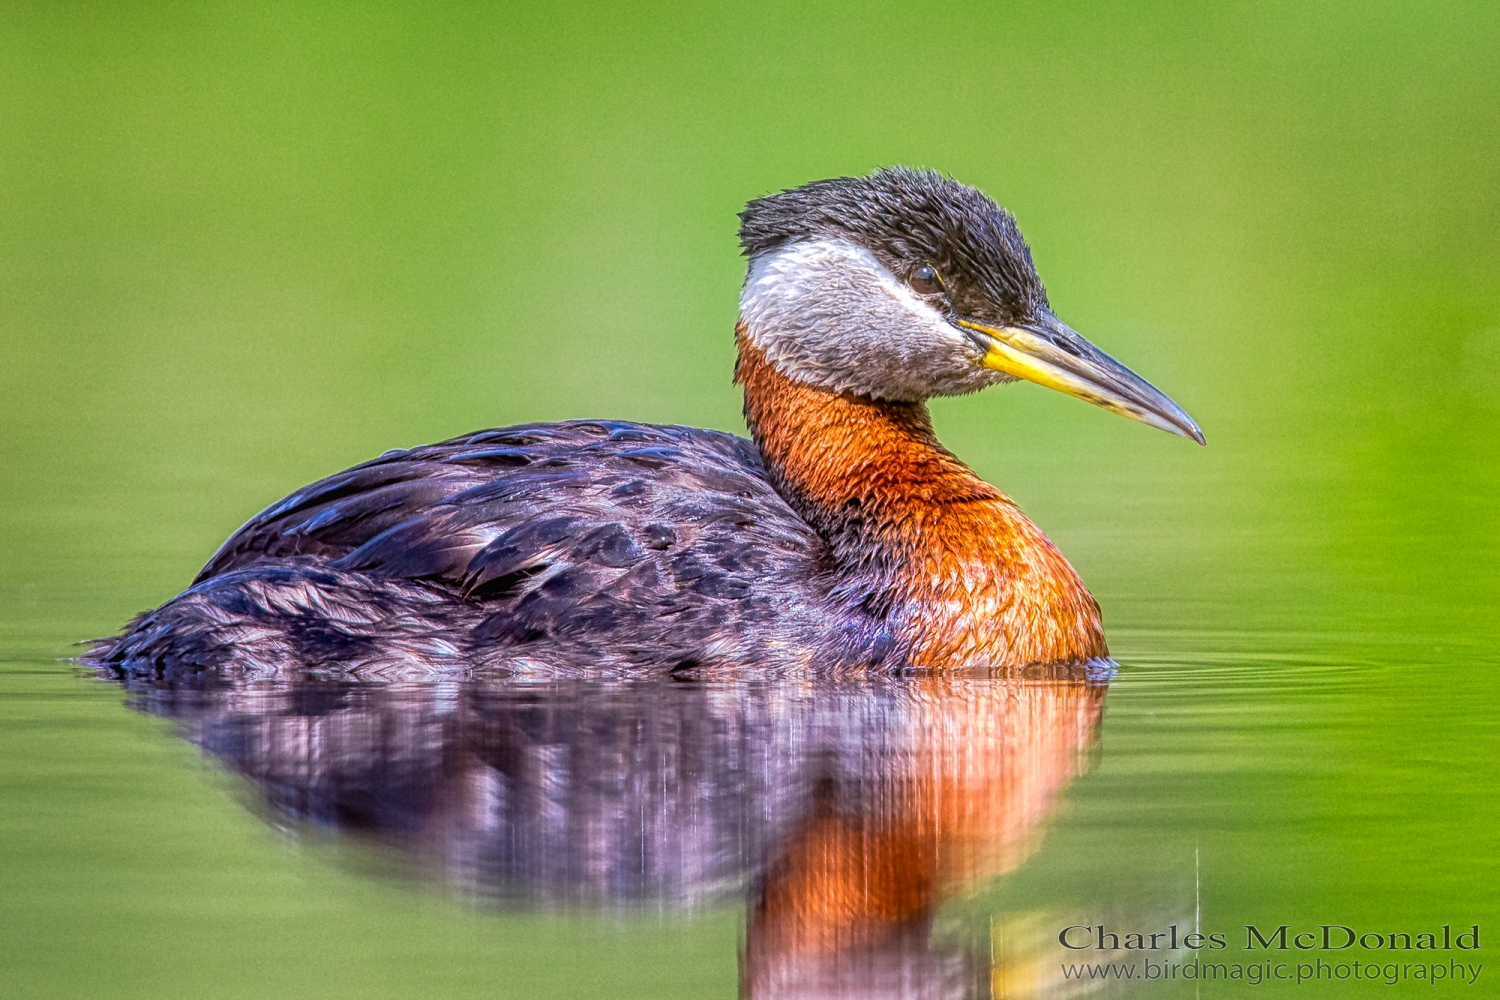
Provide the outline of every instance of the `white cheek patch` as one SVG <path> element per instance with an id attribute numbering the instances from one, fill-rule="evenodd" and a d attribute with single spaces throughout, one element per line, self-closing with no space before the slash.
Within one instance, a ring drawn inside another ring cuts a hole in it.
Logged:
<path id="1" fill-rule="evenodd" d="M 880 398 L 914 400 L 980 388 L 996 380 L 978 364 L 979 350 L 938 311 L 886 268 L 869 250 L 845 241 L 830 239 L 795 243 L 753 259 L 741 297 L 741 313 L 751 340 L 781 372 L 804 382 Z"/>
<path id="2" fill-rule="evenodd" d="M 836 321 L 851 310 L 861 314 L 887 314 L 890 319 L 920 326 L 948 325 L 944 318 L 898 279 L 868 250 L 848 242 L 828 240 L 797 243 L 754 259 L 741 296 L 741 315 L 752 330 L 784 326 L 790 321 L 799 326 L 806 325 L 808 313 Z"/>

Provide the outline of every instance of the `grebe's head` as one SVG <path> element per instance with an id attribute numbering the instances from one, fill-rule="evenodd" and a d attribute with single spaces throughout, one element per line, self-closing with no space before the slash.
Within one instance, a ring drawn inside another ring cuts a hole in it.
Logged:
<path id="1" fill-rule="evenodd" d="M 876 399 L 911 401 L 970 392 L 1001 382 L 1025 379 L 1072 395 L 1117 413 L 1203 443 L 1203 436 L 1191 418 L 1165 395 L 1056 319 L 1014 218 L 978 190 L 932 172 L 897 167 L 868 176 L 823 180 L 751 201 L 741 215 L 740 239 L 751 264 L 740 302 L 748 337 L 782 373 L 798 381 Z"/>

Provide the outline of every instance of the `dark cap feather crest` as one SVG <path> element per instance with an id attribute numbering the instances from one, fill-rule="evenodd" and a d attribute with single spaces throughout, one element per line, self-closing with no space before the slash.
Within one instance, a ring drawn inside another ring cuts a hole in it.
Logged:
<path id="1" fill-rule="evenodd" d="M 1013 217 L 979 190 L 932 171 L 891 166 L 866 177 L 841 177 L 818 181 L 752 200 L 741 213 L 740 239 L 745 256 L 755 257 L 794 242 L 822 239 L 842 239 L 870 249 L 893 273 L 903 276 L 924 263 L 935 267 L 947 282 L 954 305 L 974 315 L 1016 320 L 1047 308 L 1046 292 L 1034 269 L 1030 251 Z"/>

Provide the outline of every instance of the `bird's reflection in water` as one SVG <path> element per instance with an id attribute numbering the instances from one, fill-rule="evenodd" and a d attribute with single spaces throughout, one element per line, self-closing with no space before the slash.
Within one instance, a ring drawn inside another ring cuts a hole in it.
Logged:
<path id="1" fill-rule="evenodd" d="M 937 908 L 1019 865 L 1036 846 L 1043 822 L 1096 743 L 1106 687 L 1079 668 L 990 675 L 911 676 L 895 678 L 516 683 L 360 684 L 320 680 L 252 680 L 205 674 L 190 682 L 129 681 L 138 708 L 179 719 L 193 743 L 251 781 L 274 818 L 331 827 L 396 847 L 426 873 L 482 900 L 534 907 L 706 906 L 749 892 L 740 991 L 751 997 L 929 997 L 1052 994 L 1058 983 L 1028 983 L 1015 967 L 1037 956 L 992 954 L 991 940 L 933 941 Z"/>

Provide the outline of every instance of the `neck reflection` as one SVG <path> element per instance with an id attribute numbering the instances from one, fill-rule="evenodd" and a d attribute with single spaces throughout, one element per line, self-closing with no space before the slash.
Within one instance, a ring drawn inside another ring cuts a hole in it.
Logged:
<path id="1" fill-rule="evenodd" d="M 253 784 L 262 811 L 393 849 L 421 872 L 481 901 L 537 908 L 705 907 L 749 895 L 740 983 L 745 996 L 990 996 L 1008 972 L 991 966 L 988 942 L 935 943 L 932 929 L 940 906 L 1019 866 L 1034 848 L 1063 787 L 1086 767 L 1099 730 L 1106 687 L 1077 670 L 842 680 L 674 681 L 374 685 L 314 680 L 243 680 L 210 674 L 193 686 L 131 683 L 137 708 L 180 719 L 188 739 Z"/>

